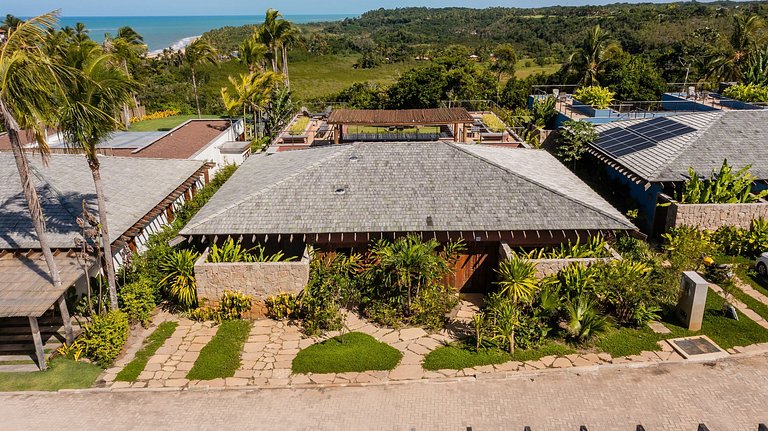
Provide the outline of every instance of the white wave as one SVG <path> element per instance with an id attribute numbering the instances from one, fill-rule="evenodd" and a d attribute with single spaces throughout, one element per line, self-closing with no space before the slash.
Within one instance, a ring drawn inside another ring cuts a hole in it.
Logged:
<path id="1" fill-rule="evenodd" d="M 185 48 L 201 37 L 201 35 L 192 36 L 183 38 L 172 44 L 168 49 L 172 50 L 177 51 L 181 50 Z M 162 53 L 164 49 L 160 49 L 158 50 L 150 51 L 149 55 L 157 55 Z"/>

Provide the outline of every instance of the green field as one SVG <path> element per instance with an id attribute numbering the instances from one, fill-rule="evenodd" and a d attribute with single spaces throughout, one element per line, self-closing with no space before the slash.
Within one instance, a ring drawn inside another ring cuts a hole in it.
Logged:
<path id="1" fill-rule="evenodd" d="M 338 93 L 357 82 L 369 82 L 388 85 L 394 82 L 402 73 L 415 67 L 427 64 L 413 62 L 385 64 L 373 69 L 356 69 L 352 67 L 357 60 L 358 56 L 341 56 L 330 55 L 310 57 L 291 63 L 289 67 L 291 82 L 291 87 L 298 99 L 305 100 L 324 97 Z"/>
<path id="2" fill-rule="evenodd" d="M 193 119 L 197 119 L 197 115 L 180 115 L 159 119 L 142 121 L 132 124 L 128 131 L 133 132 L 144 132 L 165 131 L 169 131 L 189 120 Z M 214 116 L 204 115 L 203 118 L 208 119 L 217 119 L 221 117 L 217 116 Z"/>

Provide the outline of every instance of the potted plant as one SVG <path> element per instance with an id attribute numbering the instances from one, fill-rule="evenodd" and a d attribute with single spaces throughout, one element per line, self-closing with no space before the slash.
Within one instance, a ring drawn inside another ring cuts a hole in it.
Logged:
<path id="1" fill-rule="evenodd" d="M 614 100 L 615 93 L 604 87 L 599 86 L 580 87 L 574 94 L 573 107 L 589 116 L 594 117 L 602 114 L 609 115 L 611 111 L 609 107 Z"/>

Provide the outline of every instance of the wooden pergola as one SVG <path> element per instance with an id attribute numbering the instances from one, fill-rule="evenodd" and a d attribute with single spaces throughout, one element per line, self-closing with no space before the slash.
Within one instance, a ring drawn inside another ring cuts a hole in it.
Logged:
<path id="1" fill-rule="evenodd" d="M 64 296 L 65 291 L 85 274 L 73 251 L 55 250 L 54 257 L 62 282 L 60 289 L 55 289 L 49 274 L 47 265 L 41 252 L 36 250 L 10 252 L 3 249 L 0 253 L 0 274 L 4 274 L 0 282 L 0 318 L 28 317 L 38 365 L 41 370 L 46 370 L 46 364 L 41 333 L 37 320 L 53 306 L 57 306 L 62 317 L 67 343 L 73 343 L 74 336 L 69 313 Z"/>
<path id="2" fill-rule="evenodd" d="M 473 123 L 474 119 L 465 108 L 438 108 L 433 109 L 387 110 L 363 110 L 341 109 L 332 111 L 329 115 L 327 123 L 333 127 L 334 133 L 334 143 L 338 144 L 343 141 L 344 127 L 353 126 L 390 127 L 441 126 L 445 125 L 451 127 L 453 134 L 454 142 L 466 142 L 468 125 Z"/>

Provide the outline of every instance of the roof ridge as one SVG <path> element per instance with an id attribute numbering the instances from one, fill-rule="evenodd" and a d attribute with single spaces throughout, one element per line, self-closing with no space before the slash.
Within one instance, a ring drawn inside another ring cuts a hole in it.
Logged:
<path id="1" fill-rule="evenodd" d="M 191 221 L 184 227 L 184 230 L 192 229 L 200 226 L 214 218 L 236 207 L 255 196 L 259 195 L 304 173 L 309 169 L 317 166 L 335 158 L 345 153 L 354 146 L 350 145 L 341 145 L 337 147 L 342 147 L 327 156 L 305 166 L 296 172 L 284 178 L 261 189 L 249 194 L 222 208 L 208 216 L 193 224 Z M 264 157 L 274 157 L 274 155 L 268 155 Z"/>
<path id="2" fill-rule="evenodd" d="M 683 148 L 674 156 L 662 164 L 662 166 L 654 171 L 649 177 L 649 182 L 654 182 L 662 172 L 663 172 L 673 163 L 689 150 L 691 146 L 695 144 L 698 140 L 702 138 L 704 134 L 708 132 L 716 122 L 723 118 L 726 111 L 718 111 L 716 112 L 705 112 L 701 113 L 700 117 L 708 116 L 709 114 L 713 114 L 717 117 L 713 121 L 709 122 L 704 128 L 698 129 L 694 132 L 695 138 L 690 141 L 690 143 Z M 735 110 L 730 112 L 736 112 Z M 690 115 L 696 115 L 695 113 Z M 677 122 L 681 124 L 683 123 Z"/>
<path id="3" fill-rule="evenodd" d="M 638 229 L 632 224 L 618 218 L 582 201 L 575 199 L 561 192 L 519 173 L 501 165 L 483 156 L 476 154 L 453 143 L 446 143 L 450 146 L 464 153 L 479 159 L 512 175 L 564 198 L 590 210 L 598 213 L 633 229 Z"/>

